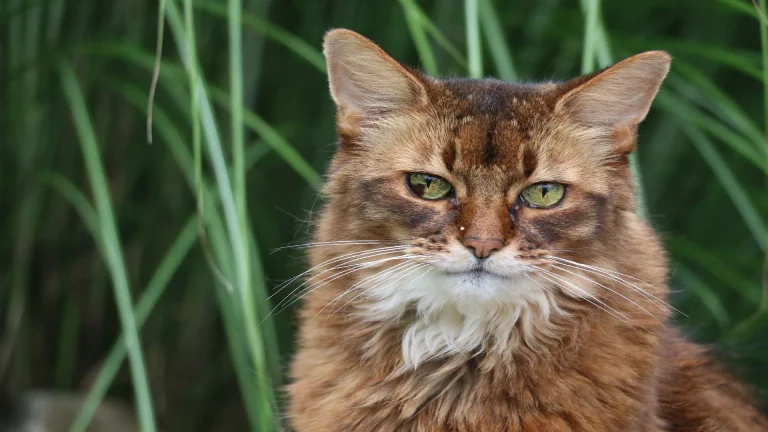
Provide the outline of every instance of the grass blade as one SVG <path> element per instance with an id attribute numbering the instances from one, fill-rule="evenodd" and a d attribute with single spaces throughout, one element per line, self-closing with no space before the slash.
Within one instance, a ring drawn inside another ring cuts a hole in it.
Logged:
<path id="1" fill-rule="evenodd" d="M 416 5 L 413 0 L 399 0 L 403 9 L 406 21 L 413 41 L 419 54 L 424 71 L 428 74 L 434 76 L 438 76 L 438 69 L 435 57 L 430 45 L 422 24 L 423 21 Z"/>
<path id="2" fill-rule="evenodd" d="M 662 109 L 686 122 L 706 131 L 719 139 L 758 168 L 767 173 L 768 169 L 763 155 L 750 143 L 738 134 L 734 132 L 724 125 L 717 119 L 703 113 L 674 95 L 666 91 L 661 91 L 657 99 L 658 104 Z"/>
<path id="3" fill-rule="evenodd" d="M 246 176 L 244 153 L 243 115 L 242 54 L 241 25 L 240 15 L 242 8 L 241 0 L 228 0 L 228 24 L 231 132 L 233 163 L 232 175 L 234 182 L 233 196 L 237 217 L 238 241 L 232 241 L 236 262 L 237 285 L 239 289 L 241 312 L 244 319 L 243 323 L 250 346 L 257 377 L 262 379 L 256 384 L 264 387 L 264 393 L 272 394 L 272 390 L 269 370 L 266 363 L 265 345 L 260 330 L 256 309 L 251 276 L 251 253 L 248 241 L 249 235 L 247 211 Z M 272 419 L 273 405 L 261 407 L 259 428 L 264 431 L 271 430 L 275 423 Z"/>
<path id="4" fill-rule="evenodd" d="M 586 16 L 590 13 L 597 13 L 596 18 L 595 25 L 593 37 L 594 39 L 592 47 L 594 54 L 597 59 L 598 67 L 605 67 L 609 65 L 613 62 L 611 54 L 611 49 L 601 17 L 599 5 L 599 0 L 581 0 L 582 13 Z M 589 2 L 595 2 L 598 4 L 594 12 L 590 9 L 595 6 Z M 585 28 L 585 44 L 586 42 L 586 30 Z M 581 62 L 584 62 L 583 57 Z"/>
<path id="5" fill-rule="evenodd" d="M 715 147 L 702 131 L 689 124 L 683 124 L 682 129 L 691 140 L 698 151 L 713 171 L 718 180 L 728 193 L 730 198 L 746 224 L 760 248 L 765 252 L 766 244 L 766 228 L 757 210 L 751 202 L 747 194 L 739 183 L 736 177 L 717 152 Z"/>
<path id="6" fill-rule="evenodd" d="M 766 7 L 766 0 L 759 0 L 759 9 L 758 14 L 759 18 L 762 62 L 762 82 L 764 89 L 763 107 L 764 113 L 764 129 L 765 133 L 764 146 L 768 156 L 768 22 L 766 22 L 768 15 L 768 7 Z M 768 308 L 768 254 L 764 254 L 762 274 L 762 295 L 763 293 L 762 303 L 757 315 L 759 318 Z M 763 233 L 763 244 L 768 242 L 768 233 Z"/>
<path id="7" fill-rule="evenodd" d="M 109 196 L 106 177 L 101 162 L 95 136 L 83 96 L 71 65 L 63 62 L 59 68 L 59 74 L 64 92 L 71 108 L 96 205 L 101 237 L 107 263 L 113 282 L 118 311 L 125 338 L 125 343 L 129 358 L 140 425 L 143 431 L 151 432 L 155 430 L 154 415 L 149 387 L 132 304 L 130 291 L 119 238 Z"/>
<path id="8" fill-rule="evenodd" d="M 719 0 L 719 3 L 723 4 L 729 7 L 738 12 L 757 18 L 758 16 L 755 10 L 751 5 L 746 2 L 742 0 Z"/>
<path id="9" fill-rule="evenodd" d="M 509 81 L 515 81 L 518 77 L 514 64 L 510 48 L 507 43 L 500 23 L 493 5 L 493 0 L 480 0 L 480 5 L 479 12 L 481 23 L 490 52 L 496 66 L 498 75 L 501 79 Z"/>
<path id="10" fill-rule="evenodd" d="M 222 148 L 216 123 L 206 90 L 202 73 L 198 76 L 200 119 L 220 198 L 230 246 L 235 265 L 236 295 L 241 295 L 240 302 L 252 301 L 251 293 L 243 287 L 250 287 L 249 272 L 246 266 L 249 259 L 248 255 L 247 238 L 241 235 L 245 228 L 240 226 L 236 202 Z M 250 420 L 253 427 L 258 427 L 262 430 L 272 430 L 275 426 L 274 413 L 275 401 L 265 359 L 264 346 L 252 304 L 242 305 L 244 322 L 239 323 L 243 326 L 251 363 L 253 363 L 257 396 L 256 401 L 258 407 L 249 407 Z M 190 63 L 189 48 L 185 43 L 184 29 L 176 6 L 171 1 L 167 8 L 167 16 L 179 50 L 183 53 L 183 59 L 187 70 L 197 66 Z"/>
<path id="11" fill-rule="evenodd" d="M 233 167 L 232 172 L 233 188 L 232 192 L 238 221 L 239 235 L 242 239 L 247 233 L 247 223 L 246 194 L 244 160 L 243 108 L 242 61 L 242 48 L 240 14 L 242 7 L 240 0 L 228 0 L 228 13 L 227 18 L 229 58 L 230 129 L 232 144 L 232 153 Z M 243 275 L 239 275 L 239 286 L 243 296 L 250 292 L 250 254 L 245 250 L 238 248 L 241 255 L 241 261 Z M 194 99 L 193 104 L 197 105 L 198 101 Z M 190 61 L 191 66 L 196 64 Z"/>
<path id="12" fill-rule="evenodd" d="M 258 135 L 295 171 L 314 187 L 318 187 L 322 180 L 320 176 L 312 167 L 279 132 L 260 117 L 251 111 L 243 107 L 245 125 L 251 130 Z M 144 68 L 150 70 L 153 63 L 151 55 L 132 46 L 120 44 L 106 44 L 100 43 L 87 45 L 82 51 L 88 53 L 120 58 Z M 171 63 L 166 62 L 160 75 L 167 74 L 168 82 L 164 82 L 170 92 L 179 94 L 178 100 L 183 99 L 178 86 L 173 85 L 183 72 L 182 69 Z M 212 86 L 208 86 L 213 101 L 218 106 L 227 110 L 231 108 L 228 93 L 222 89 Z"/>
<path id="13" fill-rule="evenodd" d="M 148 100 L 146 123 L 147 142 L 151 144 L 153 136 L 152 133 L 152 114 L 154 98 L 155 94 L 161 66 L 164 31 L 164 22 L 165 0 L 160 0 L 158 4 L 157 35 L 155 58 L 155 63 L 153 71 Z"/>
<path id="14" fill-rule="evenodd" d="M 731 125 L 751 140 L 760 152 L 766 152 L 763 135 L 758 126 L 752 122 L 746 112 L 728 95 L 702 72 L 684 61 L 675 59 L 675 69 L 676 73 L 669 77 L 674 82 L 681 85 L 685 84 L 691 88 L 690 95 L 698 95 L 700 99 L 708 98 L 710 103 L 705 105 L 725 121 L 729 122 Z M 676 75 L 680 73 L 682 79 Z"/>
<path id="15" fill-rule="evenodd" d="M 761 77 L 764 88 L 764 124 L 766 137 L 768 134 L 768 23 L 764 22 L 763 19 L 758 19 L 760 26 L 761 53 L 762 61 L 762 72 Z M 766 9 L 766 0 L 759 0 L 760 14 L 761 12 L 762 17 L 766 17 L 768 12 Z"/>
<path id="16" fill-rule="evenodd" d="M 759 55 L 751 51 L 743 50 L 739 50 L 712 45 L 700 44 L 663 39 L 646 39 L 634 39 L 622 40 L 623 44 L 628 47 L 634 49 L 665 49 L 678 56 L 682 54 L 686 54 L 708 60 L 723 65 L 730 67 L 747 75 L 761 82 L 762 82 L 762 71 L 758 65 L 759 59 Z"/>
<path id="17" fill-rule="evenodd" d="M 103 248 L 101 240 L 98 218 L 96 211 L 83 193 L 73 184 L 68 179 L 57 173 L 45 173 L 41 175 L 41 181 L 56 191 L 75 209 L 78 214 L 99 248 Z"/>
<path id="18" fill-rule="evenodd" d="M 731 320 L 727 310 L 721 300 L 713 290 L 693 272 L 678 262 L 675 266 L 675 275 L 684 285 L 688 290 L 698 297 L 714 319 L 719 325 L 722 330 L 729 328 Z"/>
<path id="19" fill-rule="evenodd" d="M 234 273 L 232 266 L 231 249 L 227 242 L 227 236 L 224 224 L 214 204 L 218 198 L 214 188 L 204 185 L 205 195 L 212 198 L 204 202 L 205 208 L 204 214 L 207 231 L 207 244 L 201 244 L 204 253 L 208 259 L 206 246 L 210 245 L 215 261 L 215 266 L 221 269 L 221 274 L 214 274 L 218 283 L 215 289 L 236 376 L 239 382 L 246 411 L 250 419 L 257 419 L 259 414 L 255 410 L 259 406 L 257 388 L 253 385 L 252 374 L 253 366 L 249 363 L 246 345 L 241 326 L 240 309 L 237 305 L 237 300 L 231 294 L 232 290 L 228 289 L 229 284 L 222 284 L 222 280 L 231 280 Z M 155 109 L 157 131 L 170 150 L 183 172 L 191 191 L 196 190 L 193 176 L 192 157 L 179 130 L 162 110 Z M 128 83 L 114 82 L 117 89 L 139 110 L 145 109 L 146 96 L 142 90 Z M 274 326 L 270 317 L 264 324 L 265 331 L 272 330 Z M 272 363 L 278 362 L 277 350 L 274 350 Z M 255 266 L 260 267 L 258 260 L 253 260 Z M 258 272 L 254 270 L 254 278 Z M 165 84 L 172 85 L 173 81 Z"/>
<path id="20" fill-rule="evenodd" d="M 582 4 L 584 5 L 585 15 L 584 39 L 583 43 L 581 67 L 581 73 L 586 74 L 595 71 L 595 48 L 597 44 L 598 23 L 599 15 L 599 0 L 582 0 Z"/>
<path id="21" fill-rule="evenodd" d="M 465 15 L 467 46 L 467 53 L 469 68 L 469 76 L 472 78 L 483 78 L 483 72 L 482 47 L 480 42 L 478 0 L 465 0 Z"/>
<path id="22" fill-rule="evenodd" d="M 169 282 L 193 246 L 197 237 L 197 217 L 192 217 L 177 236 L 147 285 L 134 310 L 136 323 L 139 328 L 144 324 L 157 303 L 162 296 Z M 116 342 L 105 359 L 84 401 L 81 409 L 73 423 L 71 431 L 84 431 L 90 422 L 119 370 L 126 353 L 125 337 L 121 335 Z"/>
<path id="23" fill-rule="evenodd" d="M 244 113 L 244 121 L 245 125 L 255 132 L 301 176 L 313 187 L 319 187 L 322 181 L 321 177 L 282 135 L 260 117 L 251 111 L 246 110 Z M 231 109 L 230 99 L 225 91 L 213 87 L 209 87 L 213 101 L 220 106 Z"/>
<path id="24" fill-rule="evenodd" d="M 703 269 L 707 270 L 713 278 L 721 281 L 736 292 L 742 295 L 745 299 L 754 304 L 760 304 L 761 300 L 761 291 L 759 286 L 730 266 L 723 260 L 707 249 L 691 241 L 681 238 L 676 238 L 667 240 L 667 245 L 671 252 L 680 257 L 684 258 L 691 263 L 696 263 Z"/>
<path id="25" fill-rule="evenodd" d="M 197 59 L 197 46 L 195 33 L 194 14 L 192 0 L 184 0 L 184 19 L 186 31 L 186 43 L 189 48 L 190 66 L 187 76 L 189 92 L 190 120 L 192 128 L 193 161 L 194 173 L 194 183 L 197 211 L 200 217 L 201 226 L 199 228 L 201 236 L 205 236 L 203 223 L 204 217 L 204 191 L 202 183 L 202 160 L 201 127 L 199 113 L 199 93 L 197 84 L 198 80 Z M 164 21 L 165 15 L 165 9 L 163 9 L 163 13 L 158 19 Z"/>
<path id="26" fill-rule="evenodd" d="M 463 68 L 467 69 L 467 62 L 460 50 L 451 42 L 429 18 L 421 9 L 414 0 L 399 0 L 408 22 L 409 14 L 413 17 L 414 30 L 410 28 L 411 23 L 407 22 L 411 31 L 411 35 L 415 45 L 421 56 L 428 55 L 433 55 L 428 43 L 417 42 L 416 38 L 421 36 L 415 35 L 415 31 L 424 32 L 432 37 L 437 44 L 444 50 Z M 438 67 L 435 63 L 435 71 Z M 427 42 L 426 37 L 423 42 Z M 432 73 L 427 70 L 427 73 Z"/>
<path id="27" fill-rule="evenodd" d="M 241 10 L 240 17 L 243 27 L 263 34 L 269 38 L 282 45 L 301 58 L 305 60 L 321 72 L 325 73 L 325 62 L 322 53 L 312 45 L 303 40 L 280 27 L 273 24 L 257 16 Z M 217 15 L 222 17 L 226 17 L 228 13 L 227 7 L 221 3 L 209 1 L 196 1 L 195 6 L 209 13 Z"/>

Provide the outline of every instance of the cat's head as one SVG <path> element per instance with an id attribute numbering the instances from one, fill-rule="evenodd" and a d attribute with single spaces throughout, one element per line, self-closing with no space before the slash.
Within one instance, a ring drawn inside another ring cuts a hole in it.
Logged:
<path id="1" fill-rule="evenodd" d="M 376 269 L 390 269 L 385 283 L 371 283 L 360 295 L 369 298 L 372 313 L 399 314 L 412 305 L 422 314 L 450 314 L 460 317 L 486 313 L 485 305 L 514 304 L 525 299 L 547 309 L 549 286 L 555 286 L 573 296 L 591 296 L 589 283 L 541 264 L 559 258 L 589 264 L 593 258 L 616 253 L 616 240 L 627 228 L 625 215 L 635 212 L 634 186 L 627 155 L 634 149 L 637 125 L 643 120 L 670 66 L 670 55 L 659 51 L 641 53 L 602 71 L 562 83 L 516 84 L 495 80 L 433 79 L 398 63 L 368 39 L 348 30 L 333 30 L 326 35 L 325 50 L 332 96 L 337 105 L 338 149 L 330 168 L 326 188 L 330 201 L 319 232 L 322 241 L 383 241 L 370 247 L 393 247 L 372 256 L 381 261 Z M 577 274 L 581 269 L 563 260 L 562 268 Z M 572 287 L 558 280 L 573 280 Z"/>

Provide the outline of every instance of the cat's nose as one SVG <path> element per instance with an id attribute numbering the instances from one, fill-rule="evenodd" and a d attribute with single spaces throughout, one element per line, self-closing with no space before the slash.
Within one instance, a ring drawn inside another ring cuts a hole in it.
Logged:
<path id="1" fill-rule="evenodd" d="M 477 258 L 484 259 L 491 255 L 495 251 L 499 250 L 504 246 L 502 241 L 498 239 L 492 239 L 473 237 L 467 237 L 463 239 L 463 243 L 467 248 L 471 249 Z"/>

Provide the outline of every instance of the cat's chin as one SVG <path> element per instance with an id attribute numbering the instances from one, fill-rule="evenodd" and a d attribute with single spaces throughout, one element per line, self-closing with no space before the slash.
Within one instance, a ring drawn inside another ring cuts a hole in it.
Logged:
<path id="1" fill-rule="evenodd" d="M 534 333 L 544 329 L 553 313 L 562 312 L 555 302 L 552 292 L 521 273 L 507 276 L 484 270 L 459 272 L 449 272 L 437 271 L 408 275 L 393 285 L 372 293 L 368 309 L 373 319 L 400 323 L 405 318 L 411 321 L 403 332 L 402 351 L 405 368 L 414 368 L 426 361 L 456 354 L 471 355 L 481 350 L 514 349 L 509 341 L 521 339 L 512 335 L 517 331 L 524 340 L 535 337 Z M 406 312 L 415 310 L 416 314 L 411 315 Z"/>

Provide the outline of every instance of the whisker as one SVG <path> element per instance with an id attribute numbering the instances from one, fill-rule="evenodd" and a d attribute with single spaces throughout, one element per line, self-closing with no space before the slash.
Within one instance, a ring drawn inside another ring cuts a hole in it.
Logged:
<path id="1" fill-rule="evenodd" d="M 414 263 L 409 261 L 407 262 L 403 262 L 368 276 L 359 281 L 354 284 L 340 295 L 336 297 L 333 301 L 328 303 L 335 303 L 339 299 L 348 293 L 370 282 L 373 282 L 384 278 L 391 273 L 402 267 L 407 266 L 414 264 Z"/>
<path id="2" fill-rule="evenodd" d="M 377 260 L 373 262 L 363 263 L 355 265 L 350 269 L 345 270 L 339 274 L 332 274 L 321 280 L 314 282 L 309 286 L 304 290 L 310 290 L 318 284 L 325 282 L 330 282 L 355 271 L 377 264 L 384 260 Z M 276 304 L 267 316 L 268 317 L 274 313 L 280 313 L 294 303 L 292 300 L 297 292 L 307 285 L 310 281 L 318 275 L 316 275 L 299 285 L 284 298 Z M 335 267 L 341 267 L 343 264 Z"/>
<path id="3" fill-rule="evenodd" d="M 604 285 L 603 285 L 592 279 L 566 269 L 560 266 L 553 264 L 549 264 L 552 266 L 560 270 L 593 283 L 600 287 L 604 288 L 628 301 L 639 308 L 652 317 L 664 327 L 666 328 L 665 324 L 654 315 L 647 310 L 636 302 L 613 289 Z"/>
<path id="4" fill-rule="evenodd" d="M 390 276 L 389 279 L 386 279 L 362 291 L 339 308 L 331 311 L 331 315 L 338 311 L 343 309 L 353 301 L 373 289 L 380 287 L 384 283 L 388 282 L 397 275 L 407 271 L 407 272 L 395 280 L 390 282 L 390 283 L 387 287 L 396 282 L 400 280 L 412 272 L 424 267 L 431 265 L 431 264 L 421 262 L 415 264 L 415 266 L 402 269 L 396 273 Z"/>
<path id="5" fill-rule="evenodd" d="M 589 265 L 581 263 L 564 258 L 550 255 L 547 255 L 543 258 L 548 258 L 565 262 L 575 265 L 598 269 L 604 272 L 608 273 L 615 274 L 629 278 L 642 283 L 650 287 L 653 287 L 653 285 L 639 278 L 616 271 L 596 266 Z"/>
<path id="6" fill-rule="evenodd" d="M 330 305 L 333 305 L 328 316 L 329 318 L 333 314 L 336 303 L 346 295 L 357 289 L 362 287 L 366 283 L 381 279 L 405 270 L 418 266 L 420 263 L 408 262 L 400 263 L 389 268 L 378 272 L 363 279 L 354 284 L 325 305 L 315 316 L 319 315 L 324 309 Z M 356 299 L 358 297 L 354 297 L 352 300 Z M 349 302 L 343 305 L 346 306 Z"/>
<path id="7" fill-rule="evenodd" d="M 608 306 L 603 307 L 604 303 L 598 299 L 594 298 L 598 303 L 592 300 L 592 297 L 585 291 L 579 287 L 574 285 L 577 290 L 585 294 L 584 300 L 595 306 L 600 309 L 616 317 L 619 317 L 611 313 L 607 308 Z M 539 276 L 551 282 L 566 291 L 571 291 L 566 286 L 556 280 L 554 280 L 547 276 L 543 274 L 536 274 Z M 541 284 L 530 276 L 531 275 L 526 274 L 531 280 L 539 286 L 543 288 Z M 544 272 L 544 270 L 534 266 L 529 266 L 536 270 Z"/>
<path id="8" fill-rule="evenodd" d="M 688 318 L 688 315 L 673 306 L 667 302 L 655 296 L 644 289 L 632 284 L 618 276 L 619 275 L 638 281 L 648 286 L 653 288 L 653 285 L 635 277 L 607 269 L 577 262 L 563 258 L 554 256 L 545 256 L 545 258 L 553 259 L 558 261 L 563 265 L 574 267 L 600 274 L 616 281 L 642 294 L 648 298 L 655 300 L 659 304 L 675 311 Z"/>
<path id="9" fill-rule="evenodd" d="M 395 283 L 401 280 L 410 274 L 418 270 L 426 267 L 431 264 L 425 263 L 417 263 L 417 265 L 402 269 L 394 274 L 390 275 L 388 279 L 383 279 L 378 283 L 362 291 L 355 297 L 348 301 L 341 309 L 357 298 L 374 289 L 381 288 L 385 283 L 389 283 L 383 288 L 387 288 L 391 286 Z M 400 276 L 395 279 L 399 274 Z"/>
<path id="10" fill-rule="evenodd" d="M 593 267 L 593 266 L 569 264 L 564 262 L 560 262 L 560 265 L 578 269 L 609 278 L 622 284 L 640 293 L 649 300 L 655 300 L 655 304 L 661 309 L 665 309 L 665 307 L 673 308 L 672 306 L 643 289 L 627 282 L 619 277 L 602 271 L 598 268 Z"/>
<path id="11" fill-rule="evenodd" d="M 583 289 L 559 275 L 549 271 L 533 265 L 528 265 L 535 269 L 568 284 L 585 295 L 584 299 L 605 312 L 623 321 L 631 324 L 650 332 L 648 329 L 622 314 L 606 304 L 606 303 L 595 297 L 593 297 Z M 562 288 L 566 287 L 554 281 L 547 276 L 539 273 L 538 275 L 554 283 Z"/>
<path id="12" fill-rule="evenodd" d="M 347 275 L 365 268 L 373 267 L 381 263 L 388 261 L 402 259 L 406 259 L 421 256 L 419 255 L 405 255 L 403 256 L 386 258 L 368 263 L 361 264 L 337 274 L 332 275 L 307 287 L 302 294 L 287 297 L 276 306 L 280 306 L 280 303 L 284 303 L 286 301 L 290 301 L 281 310 L 285 310 L 312 292 L 331 282 Z M 298 290 L 294 290 L 295 293 Z"/>
<path id="13" fill-rule="evenodd" d="M 385 262 L 398 259 L 406 259 L 412 257 L 411 255 L 407 254 L 394 257 L 389 257 L 356 264 L 344 263 L 322 272 L 305 281 L 297 287 L 282 300 L 278 305 L 292 298 L 302 287 L 306 287 L 305 290 L 312 290 L 320 284 L 325 284 L 351 273 L 366 268 L 374 267 Z M 345 269 L 339 273 L 333 273 L 318 281 L 310 282 L 318 276 L 329 271 L 341 268 Z M 366 258 L 370 258 L 373 256 L 368 256 Z"/>
<path id="14" fill-rule="evenodd" d="M 398 270 L 404 270 L 403 267 L 413 268 L 415 264 L 419 264 L 421 263 L 405 262 L 404 263 L 400 263 L 387 269 L 381 271 L 367 277 L 359 281 L 343 292 L 338 296 L 328 303 L 319 311 L 317 315 L 330 305 L 332 306 L 327 319 L 332 315 L 336 304 L 339 300 L 349 293 L 369 283 L 384 279 L 389 276 L 394 272 Z"/>
<path id="15" fill-rule="evenodd" d="M 348 263 L 357 261 L 360 259 L 375 256 L 398 252 L 407 248 L 410 246 L 391 246 L 387 247 L 370 249 L 363 251 L 357 251 L 348 253 L 332 258 L 314 266 L 311 268 L 280 284 L 275 287 L 275 292 L 267 298 L 270 299 L 280 292 L 283 289 L 303 276 L 315 270 L 333 263 L 344 260 L 346 258 L 355 258 L 346 262 Z M 313 276 L 310 280 L 328 271 L 339 267 L 333 267 Z"/>
<path id="16" fill-rule="evenodd" d="M 315 247 L 332 246 L 362 245 L 379 244 L 397 244 L 407 240 L 408 239 L 402 240 L 341 240 L 321 242 L 311 242 L 293 245 L 288 245 L 272 249 L 271 253 L 287 249 L 302 249 Z"/>

